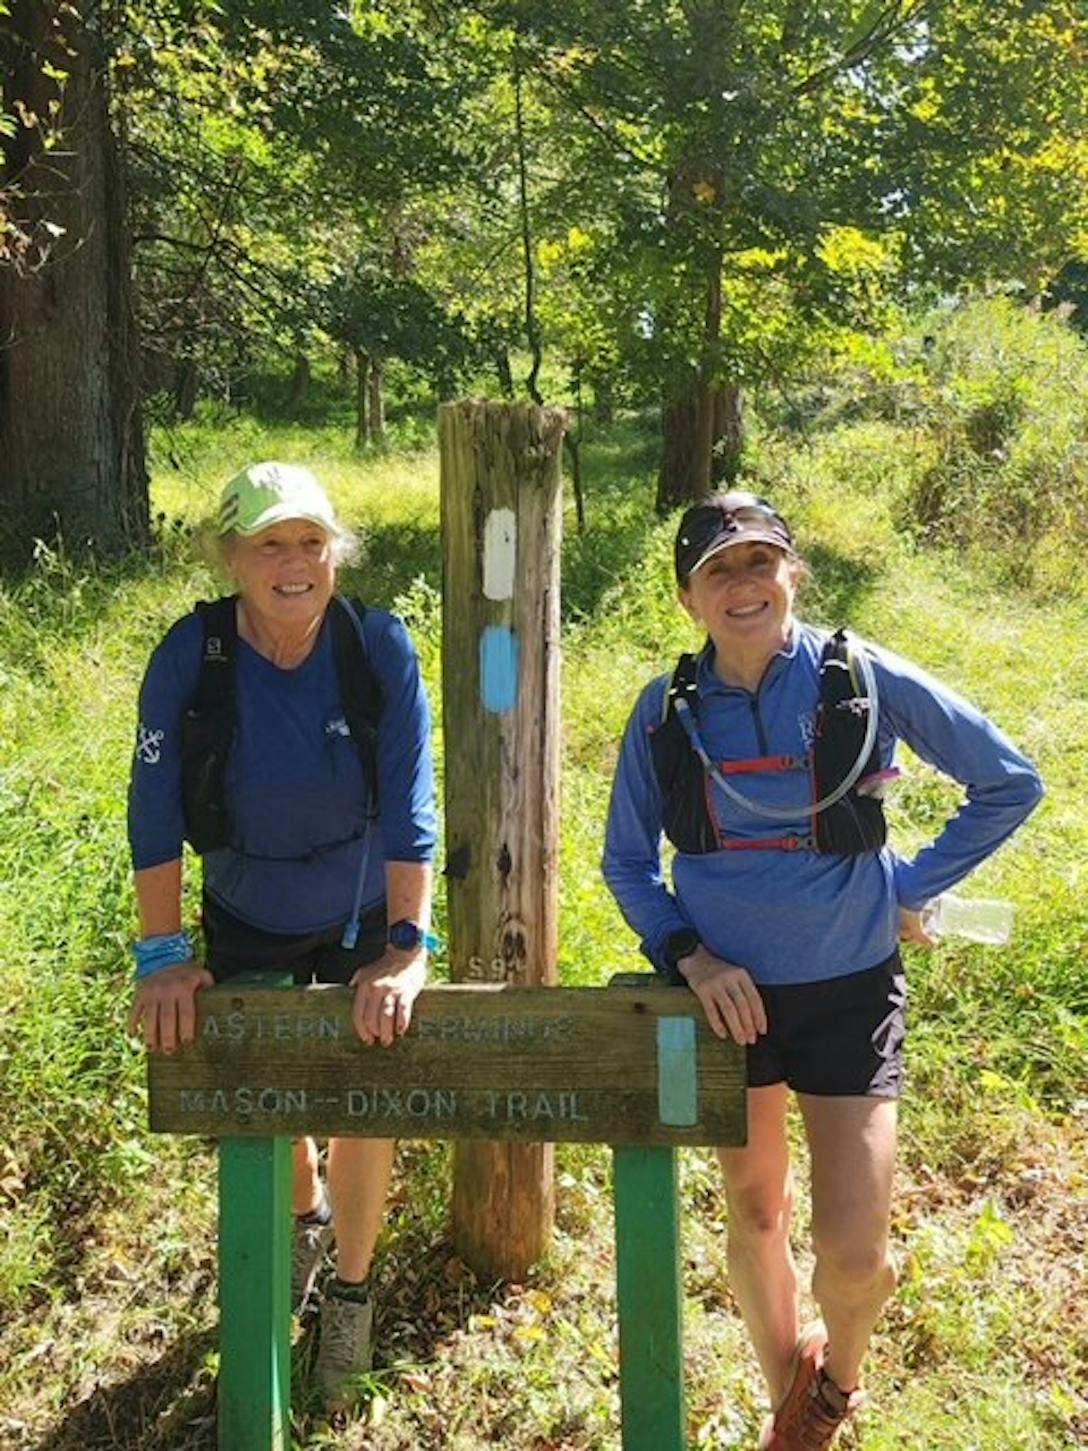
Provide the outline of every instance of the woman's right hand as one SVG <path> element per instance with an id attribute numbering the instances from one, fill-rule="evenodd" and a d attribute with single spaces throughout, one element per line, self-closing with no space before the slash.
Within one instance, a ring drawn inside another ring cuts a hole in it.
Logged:
<path id="1" fill-rule="evenodd" d="M 725 962 L 700 945 L 693 954 L 680 960 L 677 965 L 680 972 L 700 1000 L 712 1031 L 719 1037 L 744 1045 L 754 1044 L 767 1030 L 766 1012 L 758 988 L 744 968 Z"/>
<path id="2" fill-rule="evenodd" d="M 199 989 L 214 984 L 213 976 L 201 964 L 193 960 L 155 972 L 137 983 L 128 1025 L 130 1034 L 143 1037 L 147 1050 L 171 1053 L 176 1047 L 193 1041 L 196 1021 L 195 994 Z"/>

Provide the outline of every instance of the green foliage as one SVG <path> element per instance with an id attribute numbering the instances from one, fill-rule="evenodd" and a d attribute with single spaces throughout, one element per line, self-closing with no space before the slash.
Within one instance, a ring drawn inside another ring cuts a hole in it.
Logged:
<path id="1" fill-rule="evenodd" d="M 952 6 L 841 4 L 807 7 L 781 2 L 754 10 L 724 4 L 614 7 L 583 0 L 562 9 L 519 2 L 489 11 L 515 25 L 536 66 L 544 156 L 565 163 L 565 188 L 548 184 L 539 232 L 546 255 L 541 306 L 554 342 L 574 356 L 592 347 L 613 353 L 639 385 L 675 389 L 695 376 L 762 384 L 786 380 L 848 329 L 885 316 L 891 299 L 906 286 L 1021 276 L 1030 288 L 1048 279 L 1085 238 L 1084 70 L 1074 62 L 1081 32 L 1071 3 L 1045 15 L 1016 3 Z M 548 293 L 552 280 L 565 286 L 553 303 Z M 575 250 L 566 239 L 573 234 L 588 241 Z"/>
<path id="2" fill-rule="evenodd" d="M 230 392 L 254 356 L 314 347 L 320 325 L 343 312 L 323 305 L 330 282 L 369 269 L 377 334 L 394 334 L 401 354 L 417 362 L 428 341 L 420 322 L 419 286 L 409 275 L 419 239 L 407 215 L 413 202 L 446 186 L 464 169 L 455 130 L 463 95 L 475 85 L 471 65 L 456 75 L 447 63 L 443 39 L 427 26 L 417 7 L 368 5 L 350 14 L 316 3 L 270 7 L 237 1 L 157 11 L 151 24 L 134 5 L 129 32 L 119 40 L 113 66 L 125 119 L 149 390 L 173 393 L 184 416 L 187 388 L 222 397 Z M 450 346 L 448 321 L 434 344 L 437 370 Z"/>
<path id="3" fill-rule="evenodd" d="M 956 310 L 933 321 L 933 343 L 924 395 L 936 441 L 936 457 L 921 478 L 910 504 L 918 524 L 949 540 L 1003 550 L 1013 576 L 1028 581 L 1050 572 L 1050 586 L 1065 589 L 1088 523 L 1088 458 L 1084 444 L 1088 423 L 1088 347 L 1055 313 L 1040 315 L 999 297 Z"/>
<path id="4" fill-rule="evenodd" d="M 523 67 L 530 230 L 538 273 L 537 314 L 546 344 L 584 384 L 658 392 L 701 370 L 735 382 L 785 381 L 858 323 L 880 319 L 901 285 L 1021 275 L 1032 287 L 1046 281 L 1084 240 L 1085 166 L 1076 25 L 1068 3 L 1041 15 L 1010 2 L 986 11 L 964 0 L 931 16 L 918 4 L 883 8 L 854 1 L 807 9 L 782 0 L 757 12 L 722 5 L 610 7 L 586 0 L 563 10 L 523 3 L 463 9 L 367 2 L 336 13 L 315 2 L 271 8 L 242 0 L 144 12 L 138 0 L 114 42 L 114 85 L 124 114 L 151 385 L 186 394 L 185 366 L 197 369 L 202 390 L 223 393 L 255 352 L 314 345 L 328 285 L 333 328 L 397 341 L 389 350 L 449 371 L 468 336 L 496 355 L 516 340 L 524 304 L 512 85 L 516 49 Z M 721 322 L 710 327 L 705 309 L 714 269 L 722 275 Z"/>
<path id="5" fill-rule="evenodd" d="M 965 279 L 1018 281 L 1031 296 L 1043 289 L 1072 257 L 1082 257 L 1088 247 L 1088 72 L 1082 63 L 1086 21 L 1079 0 L 1063 0 L 1043 6 L 1011 0 L 962 0 L 927 11 L 924 39 L 900 56 L 899 99 L 905 123 L 898 137 L 894 168 L 907 250 L 919 275 L 958 290 Z"/>
<path id="6" fill-rule="evenodd" d="M 470 341 L 459 319 L 445 311 L 435 297 L 413 278 L 390 276 L 370 262 L 334 275 L 324 290 L 322 319 L 329 336 L 374 359 L 396 358 L 435 380 L 436 389 L 446 397 L 453 392 L 470 359 Z"/>
<path id="7" fill-rule="evenodd" d="M 1045 313 L 1002 294 L 958 301 L 913 319 L 901 319 L 885 333 L 835 341 L 806 379 L 779 394 L 764 386 L 760 394 L 764 419 L 790 434 L 803 436 L 823 468 L 869 474 L 869 509 L 879 504 L 909 536 L 956 551 L 971 551 L 987 574 L 1043 597 L 1082 593 L 1088 585 L 1083 559 L 1088 523 L 1088 349 L 1063 308 Z M 763 451 L 763 466 L 778 470 L 790 454 L 780 436 Z"/>

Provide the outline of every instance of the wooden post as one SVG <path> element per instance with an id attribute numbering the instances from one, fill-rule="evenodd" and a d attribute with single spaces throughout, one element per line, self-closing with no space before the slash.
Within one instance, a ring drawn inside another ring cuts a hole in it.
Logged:
<path id="1" fill-rule="evenodd" d="M 565 421 L 564 411 L 528 405 L 468 401 L 443 405 L 439 411 L 443 556 L 443 709 L 450 958 L 453 980 L 537 985 L 555 983 L 557 942 L 558 881 L 560 453 Z M 457 1143 L 454 1161 L 453 1226 L 458 1253 L 484 1278 L 520 1279 L 547 1247 L 554 1215 L 553 1156 L 550 1144 Z"/>

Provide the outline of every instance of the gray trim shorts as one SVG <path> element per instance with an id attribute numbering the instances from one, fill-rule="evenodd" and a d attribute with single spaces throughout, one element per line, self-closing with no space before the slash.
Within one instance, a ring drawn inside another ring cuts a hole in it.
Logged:
<path id="1" fill-rule="evenodd" d="M 868 1096 L 898 1099 L 903 1086 L 907 993 L 905 975 L 898 950 L 883 963 L 866 970 L 816 982 L 781 986 L 759 985 L 768 1020 L 768 1032 L 747 1049 L 748 1087 L 761 1087 L 784 1082 L 796 1092 L 826 1096 Z"/>

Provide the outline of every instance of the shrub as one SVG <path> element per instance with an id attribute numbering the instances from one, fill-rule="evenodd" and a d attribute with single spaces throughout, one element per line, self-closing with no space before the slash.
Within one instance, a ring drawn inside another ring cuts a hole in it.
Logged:
<path id="1" fill-rule="evenodd" d="M 930 328 L 924 416 L 935 449 L 931 464 L 919 476 L 905 499 L 909 523 L 937 540 L 1003 551 L 1009 574 L 1029 583 L 1041 560 L 1067 542 L 1088 537 L 1088 347 L 1058 312 L 1043 315 L 1001 297 L 973 302 L 937 317 Z"/>

